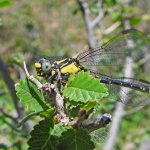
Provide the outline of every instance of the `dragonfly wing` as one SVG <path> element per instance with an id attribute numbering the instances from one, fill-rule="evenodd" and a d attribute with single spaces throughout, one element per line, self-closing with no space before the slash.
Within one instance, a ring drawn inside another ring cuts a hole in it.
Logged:
<path id="1" fill-rule="evenodd" d="M 117 36 L 112 39 L 107 43 L 99 48 L 93 49 L 94 50 L 84 52 L 78 55 L 76 59 L 81 65 L 87 65 L 91 66 L 100 65 L 98 66 L 105 65 L 120 65 L 125 64 L 125 57 L 129 56 L 132 57 L 133 60 L 130 61 L 134 61 L 142 57 L 149 49 L 150 38 L 149 38 L 143 33 L 139 31 L 135 30 L 127 30 L 125 31 L 124 31 Z M 130 62 L 129 62 L 127 63 L 132 63 Z"/>
<path id="2" fill-rule="evenodd" d="M 119 101 L 127 105 L 135 106 L 139 106 L 148 105 L 150 104 L 150 82 L 146 81 L 147 80 L 138 79 L 123 77 L 115 77 L 103 74 L 90 70 L 90 73 L 96 77 L 97 78 L 99 78 L 101 83 L 105 83 L 105 87 L 108 88 L 108 94 L 109 92 L 108 98 L 113 99 L 117 101 Z M 142 87 L 142 91 L 141 89 Z M 145 87 L 145 91 L 144 89 Z M 106 84 L 107 83 L 109 84 Z"/>
<path id="3" fill-rule="evenodd" d="M 51 63 L 51 64 L 56 61 L 59 61 L 67 58 L 59 56 L 55 57 L 52 57 L 38 53 L 36 53 L 34 54 L 35 58 L 35 62 L 37 62 L 42 58 L 44 58 L 50 61 Z"/>
<path id="4" fill-rule="evenodd" d="M 132 106 L 142 106 L 149 105 L 150 103 L 150 93 L 147 93 L 136 90 L 129 88 L 121 86 L 108 84 L 108 85 L 105 86 L 108 88 L 109 95 L 108 98 L 113 99 L 117 101 L 119 101 L 127 105 Z"/>

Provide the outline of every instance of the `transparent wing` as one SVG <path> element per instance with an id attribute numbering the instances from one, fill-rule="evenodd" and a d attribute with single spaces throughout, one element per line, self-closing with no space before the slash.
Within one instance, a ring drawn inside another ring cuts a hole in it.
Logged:
<path id="1" fill-rule="evenodd" d="M 140 79 L 138 81 L 138 79 L 123 77 L 113 77 L 108 75 L 102 74 L 92 71 L 90 71 L 92 75 L 93 74 L 97 78 L 108 80 L 113 80 L 117 81 L 121 83 L 124 82 L 129 83 L 129 85 L 128 87 L 123 86 L 115 84 L 105 84 L 105 88 L 106 86 L 108 89 L 109 94 L 108 98 L 113 99 L 117 101 L 119 101 L 127 105 L 136 106 L 140 106 L 149 105 L 150 103 L 150 82 Z M 141 86 L 146 86 L 148 90 L 147 92 L 146 92 L 139 90 Z M 136 84 L 137 86 L 137 88 L 136 89 L 132 89 L 132 86 L 131 88 L 130 84 Z"/>
<path id="2" fill-rule="evenodd" d="M 33 54 L 35 55 L 35 62 L 37 62 L 42 58 L 44 58 L 50 61 L 51 63 L 51 64 L 56 61 L 59 61 L 66 58 L 64 57 L 59 56 L 55 57 L 49 57 L 49 56 L 38 53 Z"/>
<path id="3" fill-rule="evenodd" d="M 127 56 L 131 56 L 133 60 L 130 60 L 133 61 L 137 60 L 140 58 L 149 50 L 150 38 L 149 39 L 146 35 L 139 31 L 131 29 L 132 30 L 128 30 L 124 31 L 117 36 L 110 40 L 110 41 L 99 48 L 93 49 L 94 50 L 84 52 L 78 55 L 76 59 L 79 64 L 84 65 L 94 66 L 97 65 L 120 65 L 125 64 L 125 57 Z M 132 63 L 130 61 L 128 63 Z"/>
<path id="4" fill-rule="evenodd" d="M 126 87 L 116 85 L 108 84 L 106 86 L 108 89 L 109 94 L 108 98 L 113 99 L 114 99 L 123 103 L 127 105 L 134 106 L 142 106 L 149 105 L 150 103 L 150 93 L 147 93 L 136 90 Z"/>
<path id="5" fill-rule="evenodd" d="M 108 133 L 108 127 L 104 128 L 101 128 L 92 132 L 90 133 L 92 134 L 90 134 L 94 143 L 99 146 L 104 146 L 104 144 L 108 138 L 109 136 L 110 138 L 111 134 L 108 135 L 109 131 Z"/>

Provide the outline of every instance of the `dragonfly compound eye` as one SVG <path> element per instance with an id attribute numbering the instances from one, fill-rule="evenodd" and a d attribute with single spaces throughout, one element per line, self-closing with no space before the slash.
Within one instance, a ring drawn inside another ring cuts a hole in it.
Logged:
<path id="1" fill-rule="evenodd" d="M 51 64 L 49 60 L 43 60 L 42 64 L 40 65 L 42 65 L 42 69 L 44 73 L 48 73 L 49 72 L 51 68 Z"/>

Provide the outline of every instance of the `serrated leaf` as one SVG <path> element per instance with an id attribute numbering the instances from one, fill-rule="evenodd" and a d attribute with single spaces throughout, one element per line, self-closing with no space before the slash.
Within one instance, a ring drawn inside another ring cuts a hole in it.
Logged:
<path id="1" fill-rule="evenodd" d="M 107 88 L 105 88 L 103 83 L 102 82 L 101 84 L 99 79 L 90 79 L 89 74 L 89 72 L 83 72 L 83 71 L 79 73 L 68 86 L 69 86 L 68 88 L 64 89 L 63 94 L 71 100 L 78 101 L 85 103 L 90 100 L 94 100 L 98 102 L 104 97 L 106 97 L 108 95 L 107 90 Z"/>
<path id="2" fill-rule="evenodd" d="M 73 129 L 69 129 L 66 131 L 62 133 L 62 135 L 59 140 L 59 144 L 57 148 L 59 150 L 93 150 L 95 147 L 94 143 L 91 140 L 91 138 L 89 134 L 88 135 L 86 130 L 82 128 L 78 128 L 76 131 Z"/>
<path id="3" fill-rule="evenodd" d="M 16 88 L 18 98 L 20 98 L 20 103 L 25 107 L 29 107 L 27 108 L 31 111 L 39 112 L 40 111 L 46 110 L 48 109 L 48 105 L 47 104 L 44 100 L 43 96 L 42 95 L 38 90 L 36 86 L 27 79 L 25 80 L 20 80 L 20 82 L 19 83 L 15 85 L 15 90 Z"/>
<path id="4" fill-rule="evenodd" d="M 31 137 L 28 142 L 29 147 L 28 150 L 42 150 L 46 149 L 53 150 L 57 150 L 56 148 L 58 144 L 58 137 L 50 134 L 52 133 L 54 127 L 54 123 L 53 118 L 45 118 L 45 120 L 40 121 L 39 124 L 34 126 L 34 130 L 32 130 L 31 135 Z"/>

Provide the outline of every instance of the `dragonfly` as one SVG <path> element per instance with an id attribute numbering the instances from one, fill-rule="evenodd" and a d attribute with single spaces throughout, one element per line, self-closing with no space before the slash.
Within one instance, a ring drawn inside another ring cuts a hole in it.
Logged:
<path id="1" fill-rule="evenodd" d="M 37 72 L 37 75 L 46 78 L 47 82 L 55 80 L 57 76 L 60 71 L 63 81 L 67 81 L 68 77 L 72 74 L 75 74 L 83 70 L 86 71 L 90 71 L 90 74 L 95 76 L 95 78 L 99 78 L 101 83 L 104 83 L 108 89 L 109 97 L 113 99 L 118 100 L 123 103 L 127 105 L 137 106 L 149 104 L 150 96 L 150 82 L 145 80 L 126 77 L 120 77 L 107 75 L 93 70 L 87 69 L 83 66 L 116 66 L 123 65 L 127 63 L 131 63 L 140 59 L 144 57 L 145 54 L 149 52 L 150 38 L 145 34 L 139 31 L 134 29 L 129 29 L 131 30 L 126 30 L 122 32 L 103 45 L 90 51 L 86 51 L 79 54 L 76 58 L 72 58 L 54 57 L 45 56 L 39 60 L 35 63 L 35 67 Z M 127 57 L 132 58 L 127 61 L 125 61 Z M 121 92 L 118 92 L 120 88 Z"/>

